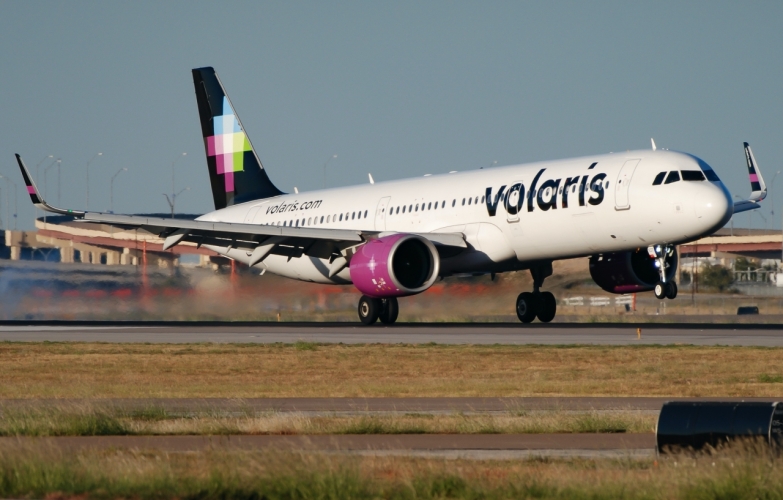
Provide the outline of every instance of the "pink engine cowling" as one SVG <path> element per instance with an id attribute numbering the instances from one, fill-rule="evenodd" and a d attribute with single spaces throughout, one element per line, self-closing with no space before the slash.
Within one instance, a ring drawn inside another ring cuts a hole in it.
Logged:
<path id="1" fill-rule="evenodd" d="M 589 264 L 590 274 L 596 284 L 606 291 L 618 294 L 641 292 L 652 290 L 660 278 L 655 259 L 651 258 L 644 247 L 635 251 L 595 255 L 590 258 Z M 673 279 L 677 269 L 677 255 L 675 251 L 666 261 L 667 267 L 666 272 L 667 280 Z"/>
<path id="2" fill-rule="evenodd" d="M 369 241 L 360 247 L 351 259 L 349 270 L 354 286 L 365 295 L 376 298 L 398 297 L 417 294 L 426 290 L 434 283 L 438 276 L 440 263 L 437 251 L 432 243 L 427 239 L 417 235 L 399 233 Z"/>

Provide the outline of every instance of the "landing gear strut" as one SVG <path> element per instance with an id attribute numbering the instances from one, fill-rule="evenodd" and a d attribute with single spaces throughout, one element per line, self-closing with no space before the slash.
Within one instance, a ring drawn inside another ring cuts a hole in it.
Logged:
<path id="1" fill-rule="evenodd" d="M 667 278 L 667 271 L 670 265 L 667 261 L 675 252 L 674 245 L 657 245 L 648 247 L 648 254 L 655 259 L 655 265 L 658 271 L 660 279 L 656 284 L 654 288 L 655 297 L 661 300 L 665 298 L 672 299 L 676 298 L 678 290 L 675 282 Z"/>
<path id="2" fill-rule="evenodd" d="M 541 292 L 540 289 L 543 284 L 545 278 L 552 275 L 552 267 L 551 262 L 550 262 L 531 267 L 530 271 L 533 278 L 534 288 L 533 292 L 523 292 L 517 297 L 516 306 L 517 315 L 520 321 L 524 323 L 530 323 L 537 317 L 542 322 L 548 323 L 556 316 L 556 300 L 552 293 L 548 292 Z"/>
<path id="3" fill-rule="evenodd" d="M 393 297 L 384 299 L 374 298 L 363 295 L 360 300 L 358 306 L 358 314 L 362 323 L 366 325 L 373 325 L 379 318 L 383 324 L 393 324 L 397 319 L 399 312 L 399 308 L 397 299 Z"/>

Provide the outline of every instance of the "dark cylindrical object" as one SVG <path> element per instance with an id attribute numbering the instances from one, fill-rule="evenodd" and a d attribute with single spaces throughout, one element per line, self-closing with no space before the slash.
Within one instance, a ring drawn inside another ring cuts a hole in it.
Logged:
<path id="1" fill-rule="evenodd" d="M 656 432 L 657 449 L 659 453 L 674 449 L 685 449 L 690 448 L 697 450 L 709 445 L 715 447 L 736 439 L 756 439 L 775 447 L 783 447 L 783 404 L 776 402 L 669 402 L 664 404 L 660 412 Z"/>

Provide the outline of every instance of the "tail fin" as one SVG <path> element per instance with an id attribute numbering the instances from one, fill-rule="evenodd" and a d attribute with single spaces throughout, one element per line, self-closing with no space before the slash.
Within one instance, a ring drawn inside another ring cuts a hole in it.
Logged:
<path id="1" fill-rule="evenodd" d="M 212 66 L 192 70 L 197 101 L 204 140 L 215 208 L 219 209 L 236 204 L 275 196 L 283 194 L 269 179 L 251 144 L 239 119 L 234 110 L 218 76 Z"/>

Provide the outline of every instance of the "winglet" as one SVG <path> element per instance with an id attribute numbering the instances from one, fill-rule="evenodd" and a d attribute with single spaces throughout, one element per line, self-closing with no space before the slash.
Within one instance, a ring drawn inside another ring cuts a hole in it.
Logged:
<path id="1" fill-rule="evenodd" d="M 85 212 L 61 209 L 51 206 L 44 200 L 36 186 L 30 173 L 19 154 L 15 154 L 18 163 L 26 186 L 27 191 L 30 196 L 32 203 L 38 208 L 45 211 L 66 215 L 70 215 L 79 217 L 84 215 Z"/>
<path id="2" fill-rule="evenodd" d="M 748 142 L 744 142 L 744 147 L 747 165 L 752 191 L 748 201 L 761 201 L 767 196 L 767 188 Z"/>

